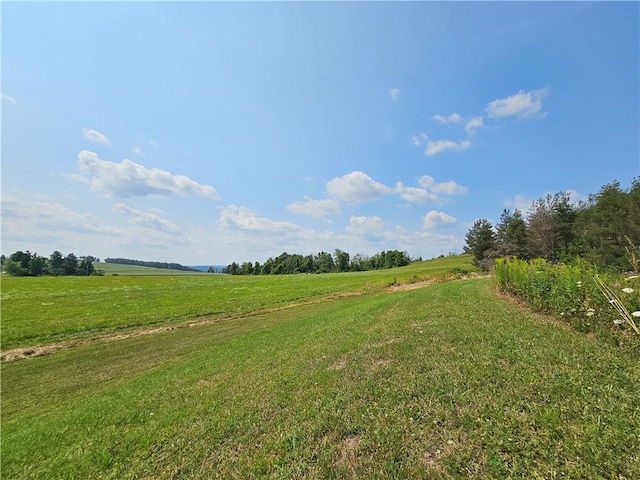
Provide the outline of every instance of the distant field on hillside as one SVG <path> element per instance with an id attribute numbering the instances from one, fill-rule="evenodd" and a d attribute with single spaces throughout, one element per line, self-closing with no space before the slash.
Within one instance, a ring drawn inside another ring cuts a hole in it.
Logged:
<path id="1" fill-rule="evenodd" d="M 149 267 L 143 266 L 118 264 L 114 263 L 95 262 L 93 267 L 97 270 L 103 270 L 106 275 L 147 276 L 170 276 L 199 275 L 208 274 L 205 272 L 187 271 Z"/>
<path id="2" fill-rule="evenodd" d="M 452 272 L 473 271 L 470 256 L 463 255 L 413 263 L 405 267 L 370 272 L 269 276 L 234 276 L 174 271 L 131 266 L 132 272 L 153 270 L 161 273 L 152 275 L 126 275 L 95 277 L 3 277 L 2 282 L 2 297 L 1 350 L 50 344 L 62 341 L 140 329 L 174 325 L 201 319 L 218 319 L 244 315 L 347 293 L 355 293 L 384 288 L 394 283 L 409 283 L 450 276 Z M 99 264 L 117 267 L 121 273 L 130 266 L 111 264 Z"/>

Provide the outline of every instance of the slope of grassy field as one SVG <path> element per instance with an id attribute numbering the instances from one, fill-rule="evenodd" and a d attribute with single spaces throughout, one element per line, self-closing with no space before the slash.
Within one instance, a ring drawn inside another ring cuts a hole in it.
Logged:
<path id="1" fill-rule="evenodd" d="M 4 353 L 7 349 L 45 345 L 106 334 L 175 325 L 203 318 L 216 319 L 242 315 L 302 302 L 314 301 L 324 297 L 381 288 L 393 283 L 403 283 L 447 277 L 452 270 L 472 269 L 469 256 L 459 256 L 422 262 L 417 262 L 403 268 L 348 274 L 266 276 L 231 276 L 207 274 L 188 275 L 76 277 L 2 277 L 0 348 Z M 133 271 L 149 267 L 132 267 Z"/>
<path id="2" fill-rule="evenodd" d="M 528 313 L 494 295 L 490 278 L 447 282 L 405 291 L 377 290 L 275 311 L 109 342 L 74 347 L 43 357 L 2 363 L 2 478 L 187 478 L 191 479 L 228 478 L 581 478 L 640 479 L 640 368 L 637 359 L 544 317 Z"/>
<path id="3" fill-rule="evenodd" d="M 207 275 L 207 272 L 191 271 L 187 271 L 172 269 L 167 269 L 143 266 L 135 265 L 129 265 L 110 263 L 96 262 L 93 267 L 97 270 L 102 270 L 106 276 L 116 275 L 139 276 L 179 276 L 202 275 Z"/>

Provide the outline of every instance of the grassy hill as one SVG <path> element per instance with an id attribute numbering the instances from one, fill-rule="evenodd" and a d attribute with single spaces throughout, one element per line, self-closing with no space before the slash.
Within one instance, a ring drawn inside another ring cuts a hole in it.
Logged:
<path id="1" fill-rule="evenodd" d="M 211 320 L 246 315 L 334 296 L 383 289 L 394 283 L 408 283 L 449 278 L 458 272 L 472 269 L 468 255 L 415 263 L 402 268 L 347 274 L 264 276 L 247 276 L 233 277 L 224 275 L 196 274 L 178 271 L 173 275 L 168 270 L 112 264 L 121 271 L 159 271 L 161 275 L 129 275 L 94 277 L 3 277 L 2 282 L 2 322 L 0 326 L 0 345 L 3 352 L 9 349 L 49 344 L 72 340 L 80 340 L 106 334 L 120 334 L 137 330 L 182 325 L 204 318 Z"/>
<path id="2" fill-rule="evenodd" d="M 205 274 L 207 272 L 187 271 L 172 269 L 157 268 L 144 266 L 118 264 L 114 263 L 95 262 L 94 266 L 96 270 L 103 270 L 105 275 L 109 276 L 113 275 L 142 276 L 159 276 L 200 275 Z"/>
<path id="3" fill-rule="evenodd" d="M 640 367 L 636 358 L 539 315 L 531 314 L 495 295 L 489 278 L 420 284 L 430 276 L 443 280 L 446 269 L 427 262 L 428 275 L 418 269 L 363 275 L 272 277 L 197 277 L 204 280 L 225 279 L 228 283 L 201 284 L 201 288 L 228 300 L 226 316 L 201 317 L 212 320 L 156 333 L 77 345 L 46 356 L 2 363 L 2 474 L 8 478 L 311 478 L 640 478 Z M 104 284 L 87 283 L 84 290 L 105 308 L 114 299 L 102 300 Z M 186 278 L 175 278 L 176 294 L 188 306 Z M 3 323 L 5 302 L 18 287 L 3 281 Z M 403 282 L 424 288 L 405 289 L 390 287 Z"/>

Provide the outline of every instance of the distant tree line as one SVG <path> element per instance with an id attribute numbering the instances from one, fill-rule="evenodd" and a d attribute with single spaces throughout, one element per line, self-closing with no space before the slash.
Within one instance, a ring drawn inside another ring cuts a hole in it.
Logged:
<path id="1" fill-rule="evenodd" d="M 552 262 L 572 263 L 579 258 L 606 270 L 621 271 L 629 268 L 628 259 L 628 250 L 640 245 L 640 178 L 636 178 L 628 189 L 623 189 L 617 181 L 604 185 L 597 194 L 590 194 L 588 199 L 577 204 L 571 203 L 568 191 L 550 194 L 533 202 L 530 211 L 525 217 L 517 208 L 513 213 L 505 208 L 496 226 L 486 219 L 477 219 L 466 235 L 465 252 L 473 254 L 475 264 L 485 269 L 493 265 L 495 258 L 516 257 L 522 259 L 542 258 Z"/>
<path id="2" fill-rule="evenodd" d="M 234 275 L 273 275 L 307 273 L 321 273 L 359 271 L 393 268 L 408 265 L 411 261 L 408 253 L 395 250 L 384 251 L 370 257 L 360 254 L 352 255 L 337 248 L 333 255 L 323 251 L 316 254 L 304 255 L 283 253 L 276 258 L 270 257 L 262 264 L 255 262 L 232 263 L 223 269 L 222 273 Z"/>
<path id="3" fill-rule="evenodd" d="M 199 270 L 176 263 L 172 263 L 151 261 L 143 261 L 130 259 L 120 258 L 106 258 L 105 263 L 128 265 L 143 266 L 164 269 L 199 272 Z"/>
<path id="4" fill-rule="evenodd" d="M 14 276 L 40 276 L 44 275 L 61 276 L 80 276 L 103 275 L 103 271 L 95 269 L 93 263 L 100 260 L 92 256 L 76 257 L 72 252 L 65 256 L 58 251 L 54 251 L 48 258 L 40 256 L 36 253 L 32 253 L 28 251 L 18 251 L 10 255 L 7 259 L 3 254 L 0 258 L 3 271 Z"/>

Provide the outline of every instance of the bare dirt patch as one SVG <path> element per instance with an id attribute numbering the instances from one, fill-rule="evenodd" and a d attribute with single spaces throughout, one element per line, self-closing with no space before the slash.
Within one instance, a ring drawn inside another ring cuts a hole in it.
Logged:
<path id="1" fill-rule="evenodd" d="M 413 283 L 393 284 L 387 289 L 391 292 L 396 292 L 412 290 L 426 287 L 437 283 L 435 280 L 431 279 L 432 280 L 427 280 Z"/>
<path id="2" fill-rule="evenodd" d="M 422 288 L 436 284 L 450 281 L 474 279 L 487 277 L 489 275 L 481 275 L 473 272 L 462 276 L 451 274 L 443 276 L 439 276 L 413 282 L 401 283 L 394 283 L 388 287 L 387 291 L 392 292 L 398 292 L 412 290 Z"/>
<path id="3" fill-rule="evenodd" d="M 41 346 L 17 348 L 5 351 L 0 353 L 0 359 L 7 362 L 21 359 L 38 357 L 54 353 L 59 350 L 97 343 L 110 342 L 135 337 L 159 333 L 174 330 L 177 326 L 168 326 L 134 331 L 127 333 L 119 333 L 104 335 L 83 339 L 72 340 L 49 345 Z"/>
<path id="4" fill-rule="evenodd" d="M 336 465 L 347 470 L 350 476 L 355 478 L 356 474 L 355 468 L 356 464 L 359 445 L 361 441 L 361 436 L 357 435 L 353 435 L 346 438 L 341 442 L 336 461 Z"/>
<path id="5" fill-rule="evenodd" d="M 345 368 L 347 364 L 346 360 L 342 359 L 340 359 L 329 367 L 327 368 L 330 370 L 341 370 Z"/>
<path id="6" fill-rule="evenodd" d="M 376 359 L 368 366 L 367 370 L 367 374 L 371 374 L 382 368 L 383 368 L 391 364 L 391 361 L 387 359 Z"/>

